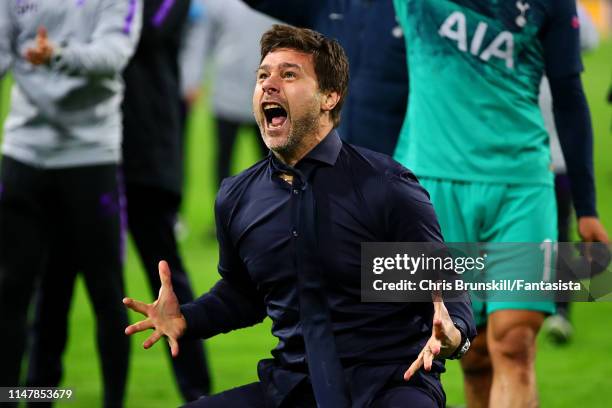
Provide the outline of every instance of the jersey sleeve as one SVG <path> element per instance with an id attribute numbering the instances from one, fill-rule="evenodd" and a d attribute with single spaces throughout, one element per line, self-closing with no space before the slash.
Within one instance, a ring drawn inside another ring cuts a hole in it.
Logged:
<path id="1" fill-rule="evenodd" d="M 583 68 L 580 53 L 580 22 L 577 13 L 576 3 L 575 0 L 551 0 L 550 2 L 548 18 L 541 31 L 540 36 L 544 51 L 546 75 L 550 78 L 559 78 L 574 75 L 580 73 Z"/>

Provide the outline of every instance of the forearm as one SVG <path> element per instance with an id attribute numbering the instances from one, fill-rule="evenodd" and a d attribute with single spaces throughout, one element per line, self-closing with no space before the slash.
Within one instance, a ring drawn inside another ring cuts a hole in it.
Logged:
<path id="1" fill-rule="evenodd" d="M 70 46 L 63 48 L 58 48 L 53 57 L 51 65 L 55 69 L 66 72 L 73 75 L 104 76 L 110 76 L 120 73 L 126 66 L 132 53 L 130 49 L 123 46 L 122 41 L 114 41 L 110 39 L 107 44 L 93 44 L 83 47 L 74 47 Z"/>
<path id="2" fill-rule="evenodd" d="M 263 300 L 255 294 L 248 293 L 235 287 L 225 279 L 221 279 L 211 290 L 210 292 L 191 302 L 181 306 L 181 311 L 187 323 L 187 328 L 183 336 L 191 338 L 209 338 L 221 333 L 225 333 L 237 329 L 254 325 L 262 321 L 266 315 Z"/>
<path id="3" fill-rule="evenodd" d="M 568 175 L 570 179 L 572 196 L 577 217 L 588 216 L 597 216 L 593 163 L 593 134 L 589 109 L 579 76 L 575 75 L 557 79 L 549 79 L 553 101 L 553 109 L 557 131 L 566 162 Z"/>
<path id="4" fill-rule="evenodd" d="M 137 45 L 140 33 L 142 21 L 142 0 L 126 0 L 119 2 L 111 2 L 100 12 L 99 21 L 92 34 L 91 41 L 85 44 L 56 44 L 50 63 L 51 67 L 73 75 L 102 76 L 108 76 L 118 74 L 125 68 Z"/>
<path id="5" fill-rule="evenodd" d="M 460 331 L 462 331 L 470 341 L 476 336 L 477 332 L 470 301 L 467 293 L 462 294 L 463 300 L 455 299 L 452 301 L 445 302 L 449 315 Z"/>

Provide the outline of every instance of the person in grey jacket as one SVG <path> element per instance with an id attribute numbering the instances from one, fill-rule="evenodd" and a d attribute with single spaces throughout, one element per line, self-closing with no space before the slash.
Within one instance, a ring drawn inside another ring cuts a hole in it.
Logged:
<path id="1" fill-rule="evenodd" d="M 123 88 L 120 74 L 134 51 L 140 33 L 142 0 L 5 0 L 0 3 L 0 78 L 11 68 L 14 80 L 11 109 L 5 123 L 0 174 L 0 331 L 0 386 L 17 386 L 26 339 L 27 314 L 37 279 L 45 275 L 66 283 L 60 290 L 38 296 L 37 307 L 42 309 L 50 299 L 70 295 L 72 280 L 65 278 L 82 272 L 97 318 L 97 339 L 104 381 L 104 406 L 122 406 L 128 366 L 129 343 L 122 332 L 127 318 L 120 301 L 123 295 L 122 268 L 124 239 L 122 211 L 123 201 L 118 175 L 121 147 L 121 104 Z M 61 366 L 41 376 L 39 386 L 59 385 Z M 40 342 L 55 329 L 54 321 L 44 320 L 35 328 Z M 46 355 L 32 355 L 29 359 L 44 359 Z"/>
<path id="2" fill-rule="evenodd" d="M 278 21 L 251 9 L 240 0 L 193 0 L 191 17 L 186 33 L 185 43 L 181 53 L 182 89 L 188 104 L 192 104 L 201 86 L 205 66 L 211 68 L 213 72 L 212 91 L 211 100 L 217 135 L 216 170 L 218 188 L 222 180 L 230 175 L 230 167 L 233 147 L 240 128 L 246 128 L 255 138 L 262 156 L 269 152 L 260 137 L 252 112 L 252 88 L 255 81 L 255 70 L 259 63 L 258 42 L 262 34 Z"/>

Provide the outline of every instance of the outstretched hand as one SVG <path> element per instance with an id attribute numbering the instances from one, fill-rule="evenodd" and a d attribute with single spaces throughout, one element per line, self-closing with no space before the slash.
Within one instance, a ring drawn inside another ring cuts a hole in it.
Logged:
<path id="1" fill-rule="evenodd" d="M 404 374 L 404 380 L 408 381 L 422 366 L 426 371 L 430 371 L 435 358 L 449 358 L 461 344 L 461 332 L 455 327 L 445 306 L 440 292 L 435 292 L 433 301 L 434 309 L 432 334 L 417 358 Z"/>
<path id="2" fill-rule="evenodd" d="M 24 56 L 31 64 L 36 65 L 40 65 L 47 64 L 50 60 L 53 55 L 54 50 L 54 46 L 48 38 L 46 27 L 42 26 L 38 28 L 36 40 L 36 45 L 27 49 Z"/>
<path id="3" fill-rule="evenodd" d="M 148 304 L 129 298 L 124 298 L 123 303 L 129 308 L 145 316 L 145 319 L 129 326 L 125 329 L 125 333 L 129 335 L 149 329 L 154 329 L 154 331 L 143 344 L 144 349 L 148 349 L 154 344 L 163 336 L 167 337 L 171 350 L 172 357 L 177 357 L 179 350 L 178 339 L 184 334 L 186 327 L 186 321 L 180 310 L 180 306 L 172 287 L 170 270 L 166 261 L 159 261 L 159 274 L 161 282 L 161 286 L 157 300 L 153 304 Z"/>

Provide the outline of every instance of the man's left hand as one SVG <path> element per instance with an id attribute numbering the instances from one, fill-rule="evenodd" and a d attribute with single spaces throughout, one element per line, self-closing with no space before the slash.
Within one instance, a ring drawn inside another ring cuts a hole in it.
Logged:
<path id="1" fill-rule="evenodd" d="M 428 341 L 416 359 L 404 374 L 404 380 L 408 381 L 422 366 L 426 371 L 430 371 L 435 358 L 443 359 L 451 356 L 461 344 L 461 332 L 455 327 L 445 306 L 440 293 L 439 292 L 434 295 L 434 304 L 433 327 L 432 334 Z"/>
<path id="2" fill-rule="evenodd" d="M 601 242 L 605 244 L 609 244 L 609 238 L 607 233 L 604 227 L 598 218 L 589 216 L 583 216 L 578 219 L 578 231 L 583 242 Z"/>
<path id="3" fill-rule="evenodd" d="M 54 49 L 53 45 L 48 38 L 47 31 L 45 27 L 41 26 L 38 30 L 36 40 L 36 46 L 28 48 L 25 53 L 25 59 L 34 65 L 43 65 L 48 63 L 53 55 Z"/>

